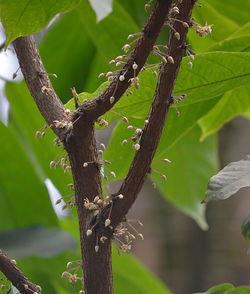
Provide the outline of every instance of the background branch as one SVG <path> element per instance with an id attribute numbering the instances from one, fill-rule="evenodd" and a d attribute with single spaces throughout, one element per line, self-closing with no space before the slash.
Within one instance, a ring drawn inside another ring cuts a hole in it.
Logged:
<path id="1" fill-rule="evenodd" d="M 38 286 L 29 281 L 27 277 L 23 274 L 21 270 L 18 269 L 16 265 L 14 260 L 11 260 L 1 249 L 0 252 L 0 270 L 13 285 L 18 289 L 21 294 L 36 294 L 41 292 L 41 290 L 40 286 Z"/>

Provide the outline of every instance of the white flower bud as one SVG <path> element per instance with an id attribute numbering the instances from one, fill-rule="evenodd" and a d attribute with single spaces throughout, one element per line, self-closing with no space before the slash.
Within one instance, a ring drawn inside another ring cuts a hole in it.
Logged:
<path id="1" fill-rule="evenodd" d="M 134 62 L 132 66 L 132 67 L 135 71 L 138 67 L 138 65 Z"/>
<path id="2" fill-rule="evenodd" d="M 163 174 L 162 176 L 161 174 L 161 176 L 163 180 L 167 180 L 167 176 Z"/>
<path id="3" fill-rule="evenodd" d="M 105 227 L 109 226 L 111 223 L 110 219 L 106 219 L 105 222 Z"/>
<path id="4" fill-rule="evenodd" d="M 97 253 L 99 250 L 99 246 L 97 244 L 95 247 L 95 252 Z"/>
<path id="5" fill-rule="evenodd" d="M 83 167 L 86 168 L 88 166 L 88 162 L 84 162 L 86 163 L 83 163 Z"/>
<path id="6" fill-rule="evenodd" d="M 189 63 L 188 61 L 188 66 L 191 70 L 193 66 L 193 63 L 190 61 Z"/>
<path id="7" fill-rule="evenodd" d="M 128 44 L 125 44 L 122 48 L 123 51 L 127 53 L 131 48 L 132 47 Z"/>
<path id="8" fill-rule="evenodd" d="M 110 104 L 113 104 L 115 100 L 115 98 L 116 97 L 112 96 L 110 98 Z"/>
<path id="9" fill-rule="evenodd" d="M 186 22 L 181 23 L 183 24 L 183 27 L 188 28 L 189 28 L 189 24 Z"/>
<path id="10" fill-rule="evenodd" d="M 66 267 L 68 268 L 72 266 L 73 265 L 73 261 L 72 263 L 71 261 L 67 263 Z"/>
<path id="11" fill-rule="evenodd" d="M 119 194 L 118 197 L 119 199 L 123 199 L 125 197 L 121 194 Z"/>
<path id="12" fill-rule="evenodd" d="M 174 60 L 172 56 L 168 56 L 167 59 L 170 63 L 174 64 Z"/>
<path id="13" fill-rule="evenodd" d="M 91 229 L 88 229 L 86 233 L 87 236 L 93 235 L 91 234 L 93 233 Z"/>
<path id="14" fill-rule="evenodd" d="M 140 144 L 136 143 L 138 144 L 134 144 L 134 149 L 138 151 L 140 148 Z"/>
<path id="15" fill-rule="evenodd" d="M 125 80 L 125 76 L 123 75 L 122 74 L 119 78 L 120 81 L 124 81 Z"/>
<path id="16" fill-rule="evenodd" d="M 126 140 L 123 140 L 121 144 L 123 145 L 128 143 L 128 140 L 124 139 Z"/>
<path id="17" fill-rule="evenodd" d="M 180 40 L 180 34 L 177 32 L 176 31 L 174 35 L 177 40 Z"/>
<path id="18" fill-rule="evenodd" d="M 112 177 L 116 178 L 116 175 L 114 171 L 111 171 L 110 173 Z"/>
<path id="19" fill-rule="evenodd" d="M 171 160 L 170 160 L 166 158 L 164 158 L 163 161 L 167 163 L 171 163 Z"/>

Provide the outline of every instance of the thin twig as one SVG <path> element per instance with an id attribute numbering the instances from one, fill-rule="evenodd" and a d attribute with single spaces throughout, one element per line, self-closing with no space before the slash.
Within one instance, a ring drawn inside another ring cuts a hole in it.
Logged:
<path id="1" fill-rule="evenodd" d="M 41 291 L 41 287 L 32 283 L 28 279 L 23 273 L 16 265 L 16 264 L 15 260 L 10 259 L 1 249 L 0 252 L 0 270 L 13 285 L 18 289 L 21 294 L 31 294 L 40 293 Z"/>

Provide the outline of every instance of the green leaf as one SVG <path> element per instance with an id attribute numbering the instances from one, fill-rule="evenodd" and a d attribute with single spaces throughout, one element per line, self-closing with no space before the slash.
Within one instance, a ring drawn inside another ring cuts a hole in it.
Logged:
<path id="1" fill-rule="evenodd" d="M 204 216 L 205 207 L 200 203 L 204 196 L 208 179 L 217 169 L 217 162 L 216 141 L 214 137 L 210 137 L 203 143 L 199 142 L 199 131 L 197 127 L 189 132 L 172 148 L 161 154 L 161 158 L 158 157 L 153 160 L 152 168 L 168 177 L 165 182 L 157 172 L 152 172 L 151 179 L 155 182 L 161 193 L 166 199 L 185 213 L 190 216 L 199 224 L 202 229 L 207 229 L 207 225 Z M 172 163 L 168 164 L 160 161 L 165 158 L 171 159 Z"/>
<path id="2" fill-rule="evenodd" d="M 221 51 L 240 52 L 249 52 L 250 50 L 250 33 L 249 35 L 239 36 L 233 38 L 225 39 L 224 41 L 220 42 L 213 46 L 209 48 L 209 51 Z"/>
<path id="3" fill-rule="evenodd" d="M 138 32 L 139 29 L 133 20 L 127 12 L 123 8 L 118 2 L 114 2 L 113 12 L 100 23 L 96 23 L 95 15 L 87 1 L 82 1 L 77 11 L 78 11 L 80 18 L 85 29 L 92 41 L 95 45 L 101 55 L 107 63 L 112 59 L 121 54 L 121 49 L 126 41 L 128 35 L 134 32 Z"/>
<path id="4" fill-rule="evenodd" d="M 73 251 L 76 247 L 76 241 L 69 235 L 64 231 L 57 228 L 47 228 L 43 226 L 39 225 L 34 225 L 32 226 L 16 229 L 9 231 L 0 232 L 0 248 L 7 252 L 9 256 L 15 256 L 15 258 L 23 258 L 33 256 L 48 258 L 59 254 L 64 251 Z"/>
<path id="5" fill-rule="evenodd" d="M 114 279 L 114 283 L 115 293 L 124 294 L 149 294 L 153 293 L 162 294 L 171 294 L 170 290 L 166 288 L 166 286 L 150 273 L 144 266 L 139 263 L 135 257 L 127 254 L 120 256 L 116 253 L 116 250 L 113 250 L 113 257 Z"/>
<path id="6" fill-rule="evenodd" d="M 222 283 L 224 284 L 217 285 L 211 288 L 205 292 L 201 293 L 196 293 L 199 294 L 211 294 L 226 293 L 224 292 L 231 289 L 235 289 L 233 285 L 229 283 Z"/>
<path id="7" fill-rule="evenodd" d="M 44 28 L 55 15 L 62 12 L 68 11 L 72 9 L 78 4 L 79 4 L 80 0 L 63 0 L 59 1 L 53 0 L 42 1 L 38 0 L 24 0 L 20 1 L 16 0 L 9 1 L 1 0 L 0 3 L 0 17 L 5 30 L 6 36 L 6 47 L 11 42 L 18 37 L 22 36 L 26 36 L 37 32 Z"/>
<path id="8" fill-rule="evenodd" d="M 250 243 L 250 215 L 248 215 L 245 219 L 242 224 L 241 229 L 242 234 L 246 240 Z"/>
<path id="9" fill-rule="evenodd" d="M 187 93 L 188 97 L 179 103 L 179 105 L 186 105 L 213 98 L 219 96 L 227 91 L 249 82 L 249 78 L 250 72 L 249 68 L 250 58 L 250 53 L 212 52 L 214 53 L 207 53 L 199 54 L 195 60 L 193 69 L 191 71 L 187 66 L 187 58 L 183 59 L 182 68 L 180 72 L 175 89 L 175 94 Z"/>
<path id="10" fill-rule="evenodd" d="M 219 130 L 224 124 L 232 119 L 238 115 L 244 115 L 248 116 L 250 109 L 250 85 L 245 85 L 247 86 L 242 86 L 226 93 L 212 109 L 198 121 L 200 128 L 201 126 L 202 133 L 201 140 L 203 140 L 208 136 L 213 133 Z"/>
<path id="11" fill-rule="evenodd" d="M 250 154 L 243 159 L 239 161 L 230 163 L 225 167 L 217 174 L 212 177 L 209 181 L 208 187 L 206 193 L 206 199 L 203 201 L 207 202 L 211 200 L 223 200 L 228 198 L 234 194 L 243 187 L 250 186 Z"/>
<path id="12" fill-rule="evenodd" d="M 250 292 L 250 286 L 241 286 L 234 289 L 230 290 L 229 290 L 224 294 L 249 294 Z"/>
<path id="13" fill-rule="evenodd" d="M 5 230 L 17 227 L 27 226 L 33 224 L 42 224 L 48 226 L 57 226 L 58 223 L 57 218 L 52 208 L 51 202 L 45 187 L 39 176 L 34 169 L 33 165 L 28 158 L 27 155 L 28 150 L 24 150 L 14 131 L 0 124 L 0 128 L 1 136 L 6 139 L 1 143 L 0 158 L 0 180 L 1 184 L 0 189 L 0 230 Z"/>
<path id="14" fill-rule="evenodd" d="M 51 78 L 52 83 L 58 95 L 62 101 L 66 102 L 71 96 L 70 88 L 75 87 L 78 93 L 84 91 L 91 69 L 93 60 L 95 56 L 96 50 L 93 44 L 85 31 L 79 16 L 76 10 L 61 16 L 47 32 L 39 46 L 40 52 L 46 68 L 47 72 L 57 74 L 58 78 Z"/>
<path id="15" fill-rule="evenodd" d="M 40 181 L 40 185 L 44 185 L 44 180 L 49 177 L 62 194 L 66 195 L 70 193 L 70 191 L 65 184 L 72 182 L 72 176 L 64 171 L 61 167 L 57 169 L 51 169 L 49 165 L 51 160 L 54 160 L 57 155 L 58 159 L 66 153 L 59 147 L 54 145 L 53 140 L 55 136 L 51 130 L 47 130 L 45 136 L 41 138 L 36 138 L 35 134 L 37 130 L 41 129 L 45 124 L 44 120 L 38 110 L 24 82 L 20 84 L 8 83 L 6 89 L 7 95 L 11 105 L 11 110 L 10 123 L 8 128 L 12 130 L 24 151 L 27 157 L 26 161 L 31 164 L 33 169 L 36 173 Z M 48 197 L 47 191 L 44 197 Z M 6 153 L 5 156 L 11 156 Z M 47 152 L 44 152 L 45 148 Z M 7 149 L 6 152 L 10 152 Z"/>

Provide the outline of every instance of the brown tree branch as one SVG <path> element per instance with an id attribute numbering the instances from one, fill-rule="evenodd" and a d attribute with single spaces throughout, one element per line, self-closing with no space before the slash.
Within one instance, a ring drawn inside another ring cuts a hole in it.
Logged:
<path id="1" fill-rule="evenodd" d="M 41 287 L 30 282 L 27 277 L 23 274 L 21 270 L 18 269 L 16 265 L 14 260 L 11 260 L 1 249 L 0 252 L 0 270 L 13 285 L 18 289 L 21 294 L 37 294 L 41 292 Z"/>
<path id="2" fill-rule="evenodd" d="M 172 0 L 157 0 L 154 8 L 147 22 L 143 28 L 141 37 L 139 38 L 135 47 L 124 66 L 108 87 L 96 98 L 85 104 L 80 107 L 75 115 L 82 115 L 85 120 L 95 120 L 102 115 L 112 108 L 116 102 L 118 102 L 121 97 L 129 87 L 131 83 L 130 79 L 138 75 L 145 63 L 154 45 L 162 27 L 165 21 L 171 5 Z M 115 98 L 114 103 L 110 104 L 110 98 L 112 96 Z M 133 69 L 132 66 L 135 62 L 138 66 L 136 70 Z M 119 78 L 122 74 L 124 76 L 124 80 L 120 82 Z"/>
<path id="3" fill-rule="evenodd" d="M 113 205 L 112 213 L 110 218 L 112 226 L 115 227 L 122 221 L 131 207 L 141 189 L 147 175 L 149 173 L 151 164 L 160 139 L 166 116 L 173 101 L 172 94 L 178 72 L 180 67 L 183 54 L 183 47 L 185 43 L 188 27 L 183 26 L 182 22 L 189 23 L 192 10 L 196 0 L 184 0 L 178 5 L 179 9 L 179 13 L 177 18 L 181 21 L 175 21 L 173 27 L 180 35 L 179 40 L 175 36 L 175 31 L 171 30 L 168 46 L 168 55 L 174 59 L 174 63 L 169 62 L 162 64 L 153 103 L 151 109 L 148 120 L 149 122 L 145 126 L 140 142 L 140 148 L 137 152 L 130 167 L 128 174 L 123 183 L 118 193 L 124 195 L 123 199 L 119 201 L 117 200 Z M 108 209 L 103 212 L 102 219 L 106 219 Z"/>
<path id="4" fill-rule="evenodd" d="M 123 74 L 126 70 L 125 80 L 121 82 L 117 81 L 111 83 L 101 95 L 88 103 L 81 106 L 75 111 L 73 130 L 64 142 L 65 147 L 69 155 L 74 180 L 75 190 L 75 196 L 78 214 L 82 255 L 83 259 L 84 285 L 86 294 L 95 294 L 99 293 L 106 294 L 113 294 L 112 277 L 111 248 L 111 239 L 106 240 L 104 244 L 100 244 L 100 237 L 102 237 L 102 231 L 93 229 L 92 235 L 87 236 L 86 232 L 95 225 L 92 212 L 86 209 L 84 205 L 84 199 L 87 198 L 91 201 L 98 195 L 102 194 L 100 175 L 99 169 L 97 165 L 98 159 L 94 134 L 94 121 L 102 114 L 110 109 L 113 105 L 110 104 L 110 97 L 116 88 L 115 98 L 116 102 L 131 84 L 127 81 L 134 76 L 134 70 L 132 70 L 132 65 L 135 61 L 138 66 L 136 74 L 140 71 L 150 53 L 168 13 L 171 4 L 171 0 L 158 0 L 152 13 L 134 50 L 122 71 Z M 85 162 L 89 162 L 87 167 L 82 166 Z M 99 246 L 99 251 L 96 253 L 96 246 Z"/>
<path id="5" fill-rule="evenodd" d="M 27 37 L 19 37 L 13 42 L 14 46 L 19 62 L 20 66 L 30 92 L 34 99 L 42 115 L 45 119 L 48 125 L 51 126 L 57 135 L 61 134 L 62 129 L 55 128 L 53 122 L 56 120 L 60 121 L 66 118 L 63 105 L 57 95 L 49 79 L 46 71 L 43 64 L 39 53 L 37 47 L 35 40 L 33 36 L 29 36 Z"/>

